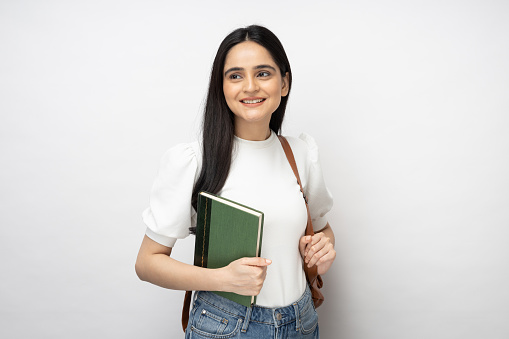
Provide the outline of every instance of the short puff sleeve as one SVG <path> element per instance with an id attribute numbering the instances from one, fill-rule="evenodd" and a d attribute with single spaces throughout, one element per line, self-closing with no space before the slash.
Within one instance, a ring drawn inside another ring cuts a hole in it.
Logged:
<path id="1" fill-rule="evenodd" d="M 143 220 L 147 227 L 146 234 L 148 237 L 162 245 L 169 247 L 173 247 L 177 239 L 183 239 L 189 235 L 189 227 L 192 226 L 196 214 L 191 205 L 191 199 L 193 187 L 198 171 L 198 164 L 195 144 L 179 144 L 167 151 L 161 159 L 159 170 L 151 190 L 149 207 L 145 209 L 142 215 Z"/>
<path id="2" fill-rule="evenodd" d="M 320 163 L 318 147 L 314 139 L 310 136 L 308 134 L 302 133 L 299 137 L 307 146 L 306 172 L 307 176 L 305 180 L 303 179 L 304 190 L 307 198 L 314 231 L 318 231 L 324 228 L 328 223 L 326 215 L 331 209 L 333 205 L 333 198 L 325 183 Z"/>

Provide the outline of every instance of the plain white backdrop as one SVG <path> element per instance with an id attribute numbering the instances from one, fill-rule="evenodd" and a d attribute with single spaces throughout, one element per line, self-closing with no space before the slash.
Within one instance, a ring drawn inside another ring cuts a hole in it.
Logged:
<path id="1" fill-rule="evenodd" d="M 322 338 L 357 339 L 509 339 L 509 98 L 509 3 L 505 1 L 429 1 L 254 1 L 5 1 L 0 1 L 0 338 L 181 338 L 180 318 L 183 292 L 166 290 L 137 280 L 133 265 L 145 228 L 140 219 L 163 152 L 177 143 L 197 139 L 211 64 L 220 41 L 233 29 L 255 23 L 268 26 L 283 41 L 293 69 L 294 81 L 283 133 L 297 136 L 302 130 L 314 136 L 320 147 L 324 175 L 336 202 L 329 219 L 336 234 L 338 258 L 325 280 L 326 303 L 319 309 Z M 175 245 L 175 258 L 191 263 L 194 240 L 191 236 Z"/>

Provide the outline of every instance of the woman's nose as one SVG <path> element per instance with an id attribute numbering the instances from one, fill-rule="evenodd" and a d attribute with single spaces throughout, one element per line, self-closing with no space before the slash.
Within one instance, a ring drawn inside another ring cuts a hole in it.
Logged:
<path id="1" fill-rule="evenodd" d="M 245 79 L 244 84 L 244 91 L 247 92 L 254 92 L 258 91 L 258 84 L 255 77 L 249 76 L 248 75 Z"/>

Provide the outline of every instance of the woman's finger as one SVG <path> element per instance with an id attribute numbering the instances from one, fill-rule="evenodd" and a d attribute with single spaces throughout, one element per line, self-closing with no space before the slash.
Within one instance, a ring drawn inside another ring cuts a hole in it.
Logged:
<path id="1" fill-rule="evenodd" d="M 307 256 L 312 246 L 319 242 L 323 237 L 324 236 L 323 233 L 316 233 L 312 236 L 307 236 L 312 238 L 311 239 L 307 245 L 305 251 L 305 256 Z"/>
<path id="2" fill-rule="evenodd" d="M 330 243 L 330 241 L 328 237 L 321 236 L 318 242 L 317 242 L 312 245 L 310 245 L 305 257 L 305 262 L 308 263 L 314 255 L 321 250 L 328 244 Z"/>
<path id="3" fill-rule="evenodd" d="M 308 262 L 308 267 L 311 267 L 319 262 L 323 262 L 322 263 L 332 256 L 327 255 L 332 251 L 334 251 L 332 244 L 328 243 L 322 248 L 312 256 Z"/>
<path id="4" fill-rule="evenodd" d="M 325 263 L 332 262 L 336 257 L 336 253 L 335 249 L 332 249 L 328 252 L 321 258 L 319 260 L 316 264 L 317 265 L 321 265 Z"/>
<path id="5" fill-rule="evenodd" d="M 239 261 L 242 265 L 257 266 L 266 266 L 270 265 L 272 261 L 269 259 L 267 259 L 259 257 L 246 257 L 238 259 Z"/>
<path id="6" fill-rule="evenodd" d="M 306 249 L 307 246 L 311 240 L 311 236 L 304 236 L 300 238 L 299 245 L 299 250 L 303 258 L 305 257 Z"/>

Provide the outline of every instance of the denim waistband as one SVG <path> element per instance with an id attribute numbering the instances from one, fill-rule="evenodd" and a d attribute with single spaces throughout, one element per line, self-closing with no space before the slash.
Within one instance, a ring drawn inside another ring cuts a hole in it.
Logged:
<path id="1" fill-rule="evenodd" d="M 311 297 L 311 293 L 308 286 L 306 286 L 305 292 L 298 300 L 287 306 L 281 307 L 271 308 L 255 305 L 248 307 L 242 305 L 220 296 L 212 292 L 204 291 L 200 291 L 196 292 L 195 298 L 211 305 L 225 312 L 243 319 L 243 331 L 246 331 L 249 322 L 256 322 L 271 325 L 279 327 L 294 321 L 296 322 L 296 329 L 298 330 L 300 326 L 300 315 L 307 311 L 307 307 L 313 307 L 313 302 Z"/>

